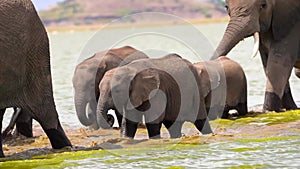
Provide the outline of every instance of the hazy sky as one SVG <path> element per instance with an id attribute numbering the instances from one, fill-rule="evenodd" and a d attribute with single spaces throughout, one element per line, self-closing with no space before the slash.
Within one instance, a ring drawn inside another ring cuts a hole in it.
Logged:
<path id="1" fill-rule="evenodd" d="M 34 4 L 37 10 L 39 10 L 46 9 L 46 8 L 55 4 L 58 2 L 64 1 L 62 0 L 32 0 L 32 1 Z"/>

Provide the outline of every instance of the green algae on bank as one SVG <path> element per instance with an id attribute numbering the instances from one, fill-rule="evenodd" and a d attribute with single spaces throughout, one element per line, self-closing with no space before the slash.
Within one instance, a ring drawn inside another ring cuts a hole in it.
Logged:
<path id="1" fill-rule="evenodd" d="M 290 122 L 294 122 L 300 120 L 300 110 L 293 110 L 295 111 L 290 111 L 278 113 L 274 112 L 260 114 L 254 113 L 248 113 L 250 114 L 246 117 L 239 118 L 234 120 L 222 119 L 218 119 L 211 122 L 212 125 L 215 126 L 222 126 L 226 127 L 233 126 L 240 126 L 248 124 L 268 125 L 278 124 Z"/>
<path id="2" fill-rule="evenodd" d="M 243 138 L 236 140 L 237 142 L 244 143 L 262 142 L 278 141 L 294 140 L 299 140 L 300 138 L 300 136 L 283 136 L 281 137 L 268 137 L 252 138 Z"/>
<path id="3" fill-rule="evenodd" d="M 8 161 L 4 161 L 0 163 L 0 168 L 53 168 L 55 165 L 55 169 L 56 168 L 72 167 L 81 166 L 75 162 L 68 163 L 66 160 L 71 161 L 81 160 L 84 159 L 96 157 L 99 158 L 103 157 L 107 155 L 111 155 L 112 154 L 107 151 L 103 150 L 94 150 L 90 151 L 84 151 L 72 152 L 68 152 L 53 154 L 46 155 L 36 156 L 29 160 L 24 160 Z"/>
<path id="4" fill-rule="evenodd" d="M 256 169 L 263 168 L 267 168 L 267 166 L 266 165 L 258 164 L 256 165 L 242 165 L 229 167 L 229 169 Z"/>
<path id="5" fill-rule="evenodd" d="M 191 161 L 197 161 L 197 159 L 202 158 L 202 154 L 208 153 L 205 151 L 219 151 L 225 154 L 230 153 L 246 154 L 260 152 L 265 144 L 272 144 L 278 142 L 296 142 L 292 144 L 297 144 L 300 137 L 300 129 L 298 128 L 300 117 L 300 111 L 290 111 L 282 113 L 270 113 L 254 115 L 250 115 L 247 117 L 234 120 L 218 120 L 212 121 L 212 126 L 216 126 L 227 129 L 224 134 L 217 133 L 210 135 L 206 135 L 186 136 L 179 139 L 138 140 L 119 139 L 104 139 L 102 135 L 98 136 L 96 132 L 90 133 L 85 133 L 85 137 L 81 136 L 77 139 L 84 139 L 91 134 L 95 138 L 114 145 L 121 145 L 122 148 L 110 150 L 96 150 L 69 152 L 35 156 L 31 158 L 30 154 L 28 160 L 4 161 L 0 163 L 0 168 L 79 168 L 86 165 L 85 161 L 100 161 L 102 165 L 116 165 L 121 166 L 125 164 L 131 165 L 136 164 L 151 163 L 152 161 L 165 162 L 176 160 L 183 161 L 188 158 Z M 173 165 L 167 165 L 162 167 L 177 168 L 183 168 L 175 164 Z M 251 168 L 251 166 L 243 165 L 237 165 L 238 168 Z M 256 168 L 266 167 L 263 164 L 262 166 L 253 164 Z M 235 131 L 244 128 L 235 134 L 228 131 Z M 257 128 L 256 124 L 261 124 L 264 123 Z M 194 152 L 190 154 L 181 152 Z M 217 149 L 214 145 L 220 146 Z M 73 137 L 77 137 L 76 133 Z M 249 134 L 249 129 L 252 134 Z M 233 164 L 232 168 L 236 167 Z M 145 165 L 143 168 L 147 168 Z"/>

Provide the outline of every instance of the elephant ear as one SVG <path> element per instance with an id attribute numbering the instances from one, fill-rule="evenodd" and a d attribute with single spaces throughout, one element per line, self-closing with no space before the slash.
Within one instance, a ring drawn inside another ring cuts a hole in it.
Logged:
<path id="1" fill-rule="evenodd" d="M 280 40 L 286 36 L 288 35 L 291 30 L 295 25 L 297 23 L 300 21 L 300 1 L 298 0 L 283 0 L 275 2 L 275 5 L 273 9 L 272 23 L 272 27 L 273 35 L 275 40 Z"/>
<path id="2" fill-rule="evenodd" d="M 153 69 L 148 69 L 141 72 L 140 72 L 136 75 L 131 83 L 130 98 L 131 105 L 130 102 L 127 106 L 127 109 L 132 109 L 136 108 L 140 106 L 145 102 L 149 100 L 156 95 L 154 94 L 156 93 L 151 93 L 153 90 L 158 89 L 159 89 L 160 83 L 159 76 L 157 71 Z"/>
<path id="3" fill-rule="evenodd" d="M 210 64 L 208 61 L 201 69 L 199 72 L 201 77 L 200 76 L 201 84 L 201 90 L 204 96 L 205 96 L 211 92 L 213 90 L 220 86 L 220 82 L 221 78 L 217 68 L 214 66 L 216 65 Z"/>

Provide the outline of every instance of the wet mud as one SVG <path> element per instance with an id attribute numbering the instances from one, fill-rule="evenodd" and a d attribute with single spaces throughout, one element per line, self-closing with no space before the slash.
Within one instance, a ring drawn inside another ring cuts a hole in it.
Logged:
<path id="1" fill-rule="evenodd" d="M 182 138 L 176 139 L 169 139 L 169 135 L 166 129 L 162 127 L 162 139 L 154 140 L 148 140 L 147 131 L 145 128 L 139 128 L 134 140 L 122 138 L 120 138 L 120 131 L 115 129 L 105 130 L 101 129 L 96 131 L 88 128 L 82 128 L 74 129 L 66 128 L 65 130 L 74 147 L 69 147 L 59 150 L 53 150 L 48 139 L 38 125 L 34 126 L 34 138 L 26 138 L 22 136 L 12 136 L 4 140 L 3 148 L 6 158 L 1 159 L 2 162 L 16 160 L 36 159 L 40 156 L 46 155 L 57 154 L 65 152 L 87 151 L 103 149 L 105 150 L 118 149 L 153 147 L 184 145 L 190 145 L 209 144 L 219 142 L 237 141 L 246 142 L 252 142 L 274 140 L 289 139 L 291 138 L 296 139 L 300 139 L 300 111 L 288 111 L 290 112 L 276 113 L 256 113 L 252 112 L 245 117 L 228 120 L 220 119 L 209 122 L 214 130 L 214 134 L 207 135 L 203 135 L 190 123 L 185 123 L 182 130 L 183 135 Z"/>

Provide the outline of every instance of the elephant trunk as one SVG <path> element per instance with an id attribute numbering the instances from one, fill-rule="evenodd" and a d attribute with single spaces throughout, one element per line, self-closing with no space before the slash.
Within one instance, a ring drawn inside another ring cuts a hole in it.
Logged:
<path id="1" fill-rule="evenodd" d="M 210 59 L 215 59 L 221 56 L 226 56 L 231 50 L 233 48 L 237 45 L 240 41 L 249 36 L 255 35 L 256 39 L 256 40 L 260 38 L 258 36 L 259 28 L 259 23 L 253 23 L 256 22 L 252 19 L 250 19 L 251 17 L 246 18 L 240 17 L 232 17 L 227 27 L 224 35 L 215 52 L 212 58 Z M 255 48 L 253 52 L 253 56 L 254 54 L 256 55 L 258 51 L 259 46 L 258 41 L 256 41 Z"/>
<path id="2" fill-rule="evenodd" d="M 91 113 L 90 115 L 89 113 L 89 117 L 87 117 L 86 112 L 86 108 L 88 105 L 88 100 L 83 96 L 81 96 L 75 95 L 75 107 L 78 118 L 81 123 L 82 124 L 86 126 L 90 126 L 92 123 L 92 117 L 90 117 Z"/>
<path id="3" fill-rule="evenodd" d="M 97 111 L 97 120 L 98 126 L 104 129 L 108 129 L 112 127 L 111 126 L 109 123 L 108 114 L 107 114 L 109 109 L 108 106 L 108 104 L 103 100 L 105 99 L 100 99 L 98 103 L 97 109 L 96 113 Z"/>

